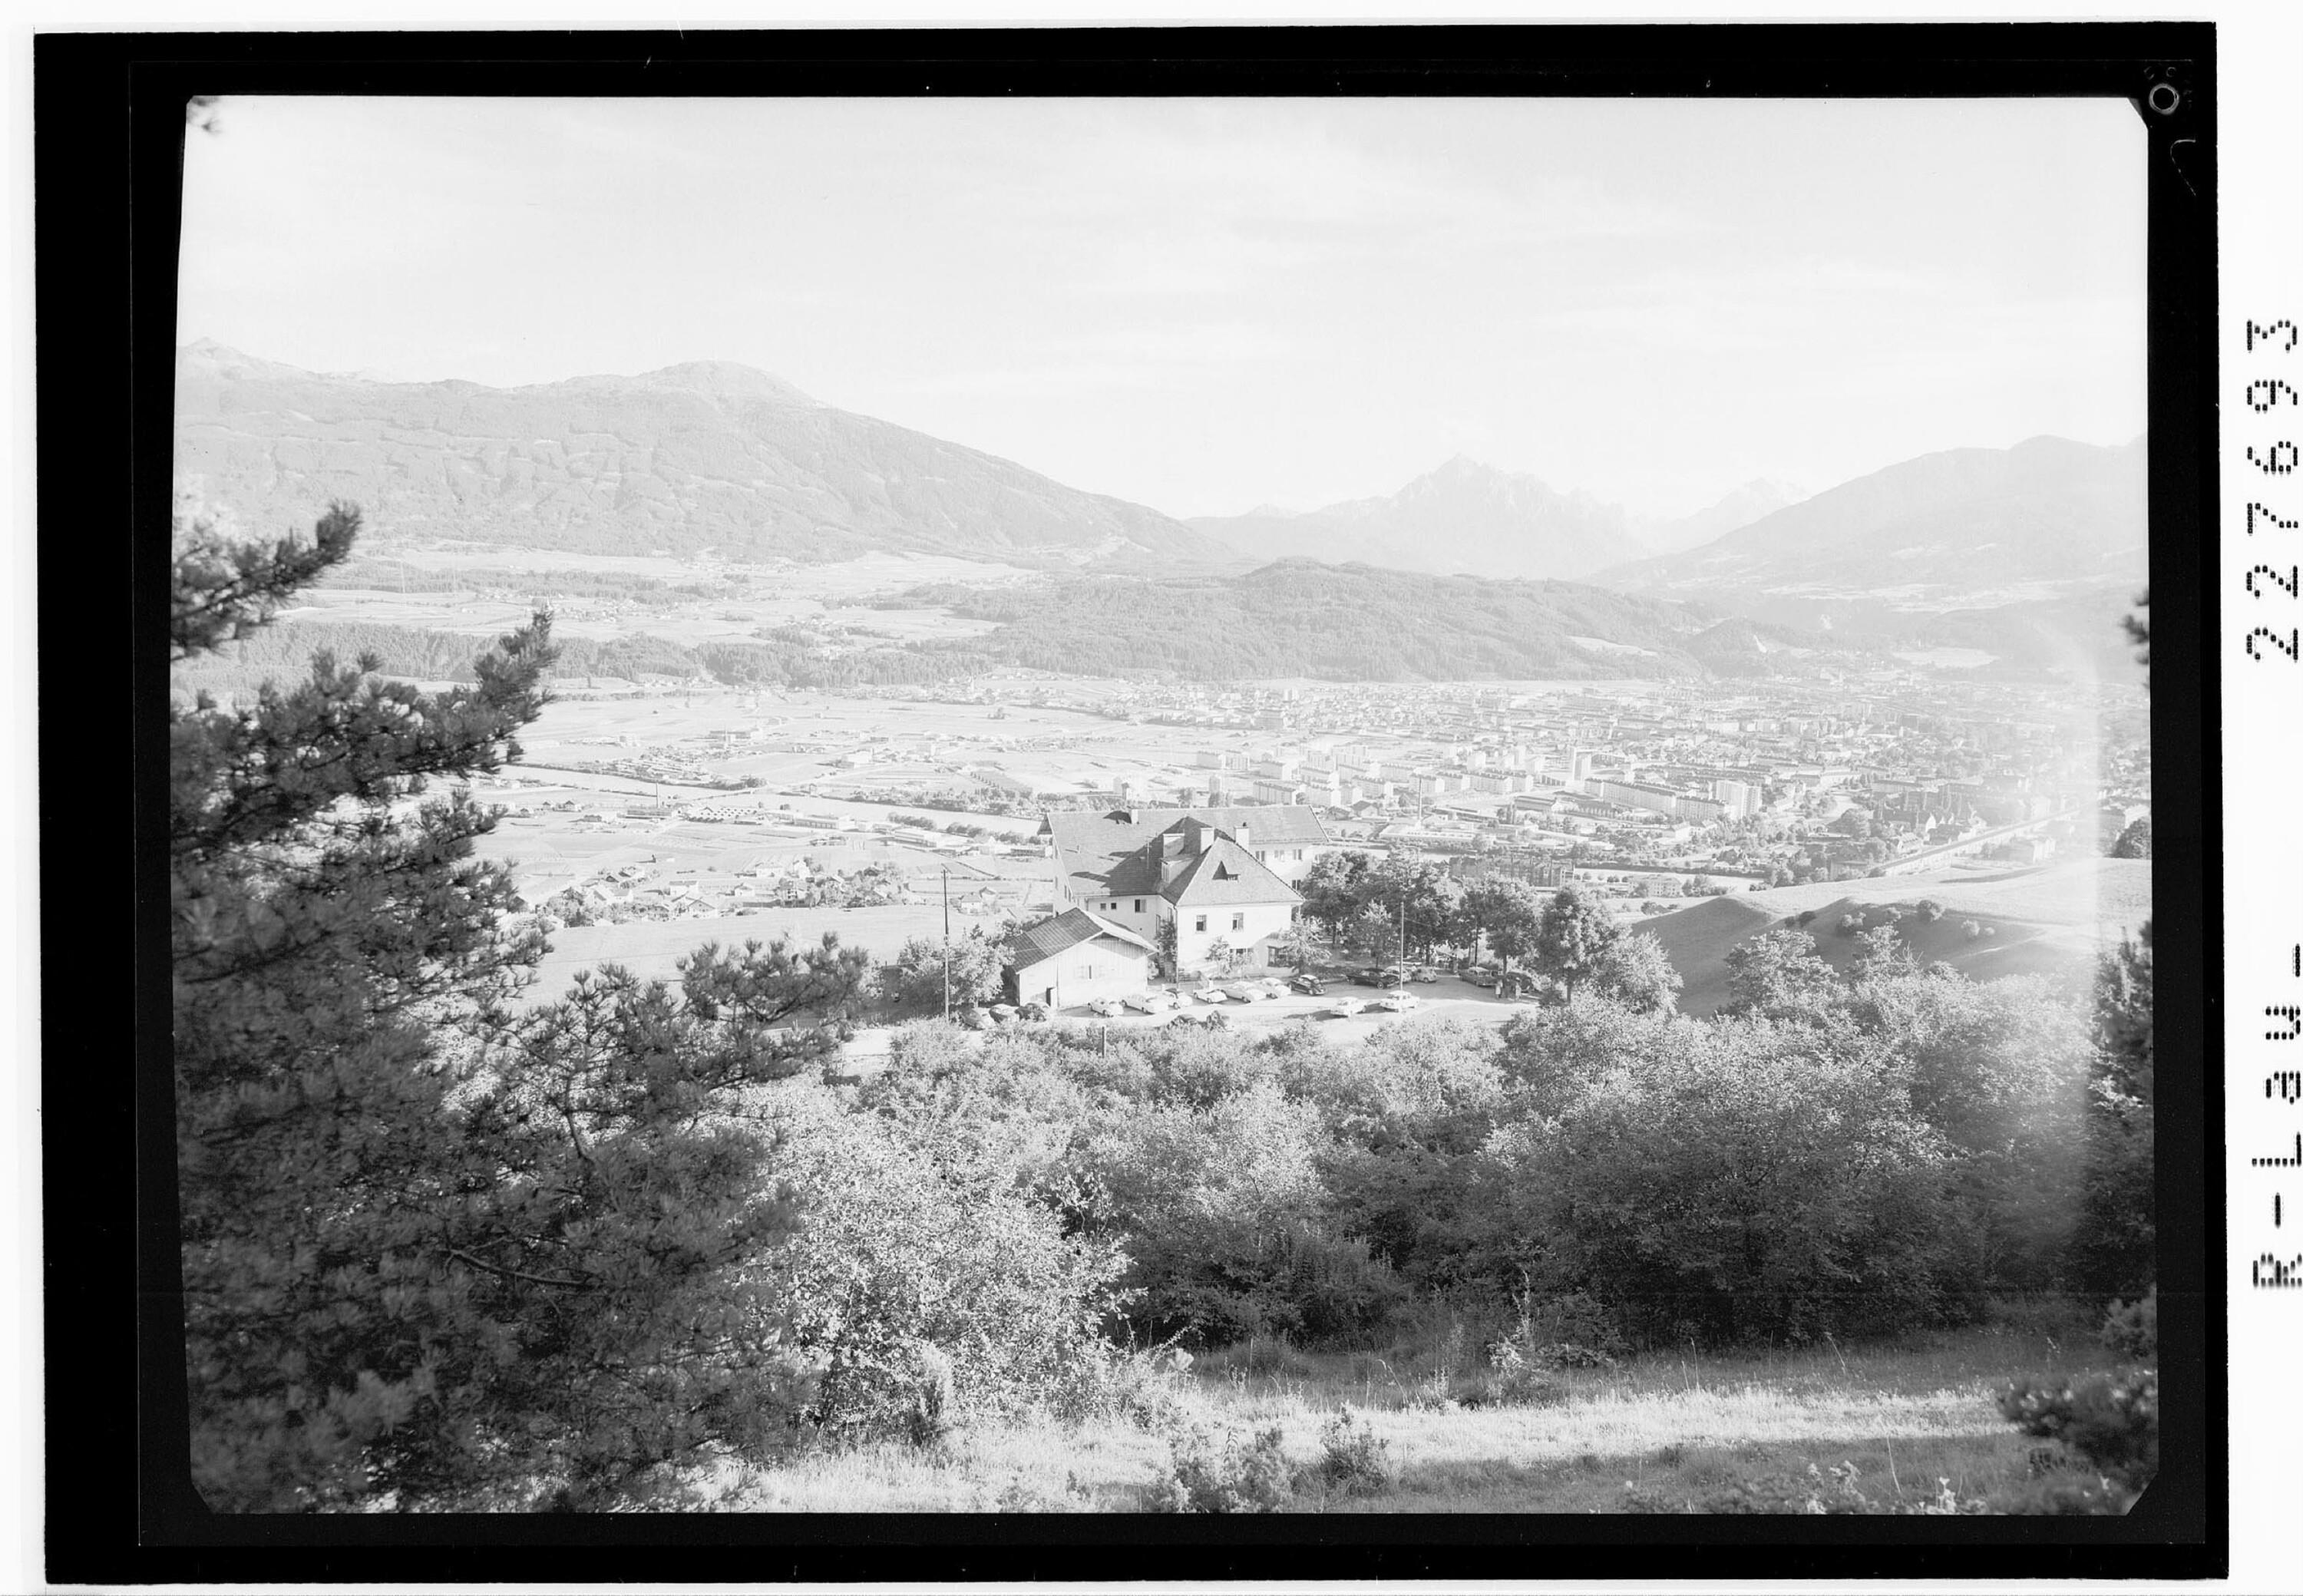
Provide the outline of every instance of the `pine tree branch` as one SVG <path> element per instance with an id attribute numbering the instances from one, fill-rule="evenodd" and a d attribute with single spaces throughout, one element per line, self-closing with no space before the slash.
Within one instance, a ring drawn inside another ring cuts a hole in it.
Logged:
<path id="1" fill-rule="evenodd" d="M 596 1288 L 596 1282 L 589 1279 L 553 1279 L 489 1263 L 460 1249 L 447 1248 L 446 1255 L 502 1278 L 547 1287 L 568 1289 L 588 1290 Z"/>

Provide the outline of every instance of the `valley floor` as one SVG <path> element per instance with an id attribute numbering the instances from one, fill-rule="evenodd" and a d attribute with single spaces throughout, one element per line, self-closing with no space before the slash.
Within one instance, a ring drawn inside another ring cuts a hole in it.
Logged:
<path id="1" fill-rule="evenodd" d="M 1853 1467 L 1860 1492 L 1888 1512 L 1937 1501 L 1945 1484 L 1961 1499 L 2022 1484 L 2037 1441 L 2021 1435 L 1995 1411 L 1995 1394 L 2025 1374 L 2076 1374 L 2113 1366 L 2096 1342 L 1997 1326 L 1858 1346 L 1720 1355 L 1646 1354 L 1608 1368 L 1562 1372 L 1563 1400 L 1548 1406 L 1464 1408 L 1438 1404 L 1430 1362 L 1369 1354 L 1312 1355 L 1267 1341 L 1206 1355 L 1179 1386 L 1185 1419 L 1247 1432 L 1278 1426 L 1289 1463 L 1302 1468 L 1322 1456 L 1321 1430 L 1347 1405 L 1385 1444 L 1394 1477 L 1384 1488 L 1358 1495 L 1301 1482 L 1289 1511 L 1600 1514 L 1626 1510 L 1631 1490 L 1673 1508 L 1744 1482 Z M 1072 1426 L 1053 1422 L 978 1427 L 924 1448 L 890 1442 L 807 1455 L 771 1469 L 728 1471 L 705 1489 L 714 1507 L 738 1511 L 926 1512 L 1132 1512 L 1170 1455 L 1164 1433 L 1116 1419 Z"/>

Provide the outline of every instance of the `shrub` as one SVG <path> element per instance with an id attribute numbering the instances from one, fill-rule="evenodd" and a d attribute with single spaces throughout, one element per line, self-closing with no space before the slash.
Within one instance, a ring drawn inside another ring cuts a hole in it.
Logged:
<path id="1" fill-rule="evenodd" d="M 940 942 L 913 937 L 903 945 L 892 971 L 890 994 L 900 1007 L 916 1013 L 940 1013 L 943 1007 L 945 989 L 945 949 Z M 963 936 L 954 940 L 949 946 L 950 996 L 954 1008 L 997 1000 L 1001 989 L 1002 967 L 1000 948 L 978 928 L 972 928 Z"/>
<path id="2" fill-rule="evenodd" d="M 1962 921 L 1961 928 L 1962 934 L 1969 940 L 1975 940 L 1982 934 L 1981 927 L 1978 922 L 1971 918 Z"/>
<path id="3" fill-rule="evenodd" d="M 1467 1406 L 1552 1406 L 1565 1400 L 1565 1393 L 1536 1359 L 1527 1356 L 1509 1339 L 1494 1344 L 1489 1350 L 1491 1374 L 1466 1382 L 1458 1398 Z"/>
<path id="4" fill-rule="evenodd" d="M 1262 1513 L 1279 1511 L 1290 1500 L 1292 1472 L 1282 1449 L 1283 1433 L 1276 1425 L 1246 1437 L 1227 1428 L 1195 1425 L 1169 1437 L 1170 1457 L 1144 1491 L 1143 1511 L 1169 1513 Z"/>
<path id="5" fill-rule="evenodd" d="M 2125 1375 L 2098 1375 L 2079 1381 L 2032 1379 L 2012 1387 L 1998 1398 L 2001 1414 L 2025 1433 L 2063 1444 L 2107 1478 L 2131 1493 L 2140 1491 L 2156 1473 L 2159 1442 L 2157 1373 L 2146 1369 Z"/>
<path id="6" fill-rule="evenodd" d="M 1101 1186 L 1090 1216 L 1131 1255 L 1127 1284 L 1143 1294 L 1132 1313 L 1139 1328 L 1162 1338 L 1184 1333 L 1217 1343 L 1263 1334 L 1317 1337 L 1364 1329 L 1380 1321 L 1405 1295 L 1394 1271 L 1361 1240 L 1328 1228 L 1319 1160 L 1328 1144 L 1316 1106 L 1286 1099 L 1275 1083 L 1263 1081 L 1200 1109 L 1134 1104 L 1110 1114 L 1076 1150 L 1076 1169 Z"/>
<path id="7" fill-rule="evenodd" d="M 1354 1413 L 1346 1404 L 1321 1431 L 1322 1455 L 1312 1472 L 1321 1482 L 1349 1494 L 1374 1493 L 1388 1487 L 1396 1473 L 1388 1455 L 1388 1443 L 1375 1434 L 1371 1425 L 1362 1416 L 1355 1424 Z"/>
<path id="8" fill-rule="evenodd" d="M 769 1291 L 759 1331 L 780 1336 L 818 1371 L 814 1422 L 863 1431 L 932 1438 L 972 1415 L 1033 1408 L 1108 1355 L 1097 1329 L 1118 1302 L 1112 1288 L 1124 1262 L 1109 1245 L 1066 1235 L 1054 1212 L 1017 1191 L 938 1168 L 898 1132 L 876 1119 L 795 1099 L 788 1102 L 785 1173 L 806 1214 L 802 1232 L 765 1256 L 760 1271 Z"/>
<path id="9" fill-rule="evenodd" d="M 1945 912 L 1944 907 L 1941 902 L 1931 898 L 1923 898 L 1917 905 L 1918 913 L 1923 921 L 1932 923 L 1941 919 Z"/>
<path id="10" fill-rule="evenodd" d="M 2155 1360 L 2157 1355 L 2155 1285 L 2142 1299 L 2131 1304 L 2114 1299 L 2108 1310 L 2100 1333 L 2105 1346 L 2129 1357 L 2139 1360 Z"/>
<path id="11" fill-rule="evenodd" d="M 1893 1058 L 1858 1039 L 1794 1026 L 1653 1021 L 1647 1034 L 1624 1029 L 1601 1069 L 1543 1084 L 1541 1114 L 1499 1128 L 1484 1152 L 1487 1205 L 1504 1239 L 1542 1237 L 1534 1279 L 1540 1288 L 1590 1292 L 1643 1338 L 1668 1334 L 1676 1321 L 1694 1321 L 1701 1336 L 1724 1341 L 1896 1328 L 1927 1319 L 1947 1288 L 1971 1277 L 1943 1138 L 1912 1112 Z M 1529 1342 L 1523 1352 L 1553 1340 L 1591 1346 L 1585 1337 L 1564 1333 Z"/>

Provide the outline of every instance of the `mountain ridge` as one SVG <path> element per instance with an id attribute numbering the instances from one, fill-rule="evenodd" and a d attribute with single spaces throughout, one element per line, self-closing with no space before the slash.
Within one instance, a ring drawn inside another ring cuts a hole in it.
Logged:
<path id="1" fill-rule="evenodd" d="M 455 379 L 417 384 L 307 371 L 203 340 L 178 350 L 175 469 L 180 481 L 245 514 L 308 521 L 337 498 L 360 503 L 376 537 L 429 536 L 587 553 L 695 553 L 710 546 L 736 558 L 830 561 L 882 550 L 934 553 L 1054 568 L 1232 564 L 1235 555 L 1182 522 L 1145 506 L 1069 487 L 1010 460 L 818 401 L 778 376 L 732 362 L 690 361 L 634 376 L 595 375 L 505 389 Z"/>

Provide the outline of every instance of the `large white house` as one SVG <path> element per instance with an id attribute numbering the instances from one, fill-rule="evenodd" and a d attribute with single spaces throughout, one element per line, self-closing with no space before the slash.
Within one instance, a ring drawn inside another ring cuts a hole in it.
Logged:
<path id="1" fill-rule="evenodd" d="M 1066 901 L 1160 946 L 1162 925 L 1172 924 L 1177 970 L 1186 973 L 1234 963 L 1260 967 L 1286 962 L 1274 946 L 1295 919 L 1302 900 L 1293 883 L 1334 846 L 1317 814 L 1299 806 L 1189 809 L 1117 809 L 1101 814 L 1055 814 L 1043 820 L 1041 834 L 1050 840 L 1059 891 Z"/>

